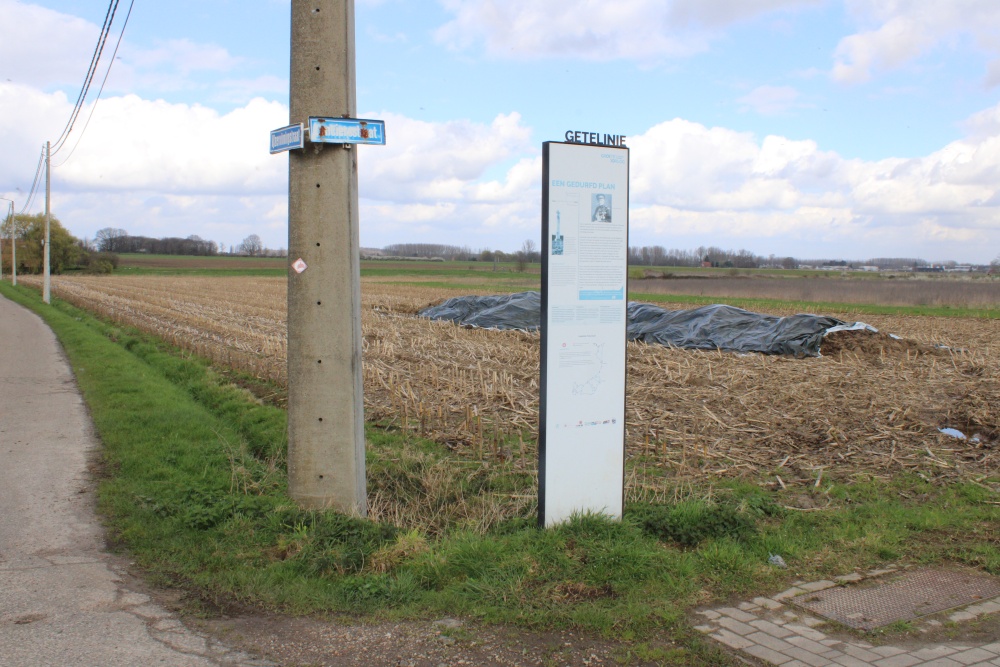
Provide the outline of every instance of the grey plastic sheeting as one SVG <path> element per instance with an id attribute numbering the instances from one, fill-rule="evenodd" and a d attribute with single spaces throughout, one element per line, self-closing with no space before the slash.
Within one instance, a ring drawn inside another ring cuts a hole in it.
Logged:
<path id="1" fill-rule="evenodd" d="M 689 349 L 716 350 L 802 356 L 818 356 L 823 337 L 829 329 L 847 325 L 842 321 L 831 317 L 803 314 L 786 317 L 779 317 L 754 313 L 727 305 L 711 305 L 689 310 L 668 311 L 650 304 L 630 302 L 628 306 L 627 339 Z M 451 321 L 464 326 L 495 329 L 538 330 L 540 320 L 540 292 L 523 292 L 509 295 L 455 297 L 418 312 L 421 317 Z"/>

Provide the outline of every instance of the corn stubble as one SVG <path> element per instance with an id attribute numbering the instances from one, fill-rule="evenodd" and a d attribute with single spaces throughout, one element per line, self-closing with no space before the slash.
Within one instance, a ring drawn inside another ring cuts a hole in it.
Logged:
<path id="1" fill-rule="evenodd" d="M 807 359 L 681 350 L 630 342 L 627 396 L 627 500 L 664 501 L 722 478 L 744 477 L 779 488 L 797 486 L 819 494 L 836 480 L 888 478 L 904 470 L 937 482 L 960 478 L 987 485 L 997 469 L 1000 440 L 1000 365 L 996 353 L 1000 321 L 886 316 L 868 319 L 870 324 L 903 337 L 900 341 L 883 334 L 841 334 L 824 345 L 824 357 Z M 431 463 L 416 452 L 400 453 L 421 470 L 425 507 L 419 524 L 433 528 L 458 518 L 479 531 L 511 516 L 527 516 L 535 506 L 531 483 L 493 494 L 491 503 L 454 495 L 454 486 L 486 470 L 520 471 L 529 481 L 537 468 L 538 335 L 469 329 L 413 317 L 418 309 L 455 294 L 439 288 L 390 285 L 363 281 L 363 352 L 366 419 L 434 441 L 452 453 Z M 53 290 L 58 297 L 122 324 L 139 328 L 220 364 L 280 384 L 286 384 L 286 279 L 241 277 L 80 277 L 54 277 Z M 412 509 L 376 484 L 371 497 L 372 515 L 400 525 L 413 525 Z M 963 431 L 970 439 L 952 439 L 937 432 L 946 425 Z M 823 313 L 854 320 L 850 313 Z"/>

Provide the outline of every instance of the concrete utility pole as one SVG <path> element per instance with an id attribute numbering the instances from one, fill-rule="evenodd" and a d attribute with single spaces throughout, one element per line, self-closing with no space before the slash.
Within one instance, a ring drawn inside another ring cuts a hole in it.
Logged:
<path id="1" fill-rule="evenodd" d="M 316 143 L 289 154 L 289 261 L 304 261 L 288 273 L 288 462 L 290 495 L 307 508 L 329 508 L 366 515 L 365 452 L 362 385 L 357 147 Z M 291 61 L 290 122 L 307 122 L 309 116 L 355 117 L 356 111 L 354 0 L 291 0 Z"/>
<path id="2" fill-rule="evenodd" d="M 14 210 L 13 203 L 12 201 L 11 214 L 11 267 L 12 285 L 17 286 L 16 255 L 16 232 L 15 234 L 16 223 L 14 217 Z"/>
<path id="3" fill-rule="evenodd" d="M 12 285 L 17 286 L 16 255 L 16 224 L 14 216 L 14 202 L 11 200 L 7 200 L 11 202 L 10 215 L 9 219 L 10 221 L 11 258 L 11 271 Z"/>
<path id="4" fill-rule="evenodd" d="M 45 231 L 43 253 L 44 253 L 43 264 L 44 281 L 43 284 L 43 300 L 45 304 L 50 304 L 50 220 L 51 216 L 50 209 L 51 187 L 51 161 L 50 142 L 46 142 L 45 159 L 46 190 L 45 209 Z"/>
<path id="5" fill-rule="evenodd" d="M 13 215 L 14 201 L 0 197 L 0 200 L 9 202 L 9 206 L 7 220 L 11 231 L 13 227 Z M 0 281 L 3 277 L 2 264 L 2 234 L 0 234 Z M 13 232 L 11 232 L 12 240 L 13 238 Z"/>

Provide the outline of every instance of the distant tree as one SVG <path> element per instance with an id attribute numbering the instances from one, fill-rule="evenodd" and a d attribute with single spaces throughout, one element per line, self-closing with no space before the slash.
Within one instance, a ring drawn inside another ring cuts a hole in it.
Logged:
<path id="1" fill-rule="evenodd" d="M 530 239 L 526 239 L 522 245 L 521 250 L 526 256 L 529 261 L 535 261 L 537 252 L 536 251 L 536 244 L 534 240 Z"/>
<path id="2" fill-rule="evenodd" d="M 95 240 L 98 250 L 102 252 L 124 252 L 126 249 L 126 244 L 128 237 L 128 233 L 125 229 L 108 228 L 99 229 L 95 236 Z"/>
<path id="3" fill-rule="evenodd" d="M 782 268 L 787 269 L 793 269 L 797 268 L 798 264 L 794 257 L 786 257 L 781 260 L 781 264 Z"/>
<path id="4" fill-rule="evenodd" d="M 532 261 L 535 253 L 535 242 L 531 239 L 526 239 L 523 243 L 520 250 L 516 254 L 516 267 L 518 272 L 525 272 L 528 263 Z"/>
<path id="5" fill-rule="evenodd" d="M 409 257 L 440 258 L 452 260 L 458 259 L 463 260 L 467 259 L 474 254 L 468 246 L 456 246 L 444 244 L 416 243 L 398 243 L 387 245 L 382 249 L 385 254 L 391 256 Z"/>
<path id="6" fill-rule="evenodd" d="M 264 247 L 261 239 L 257 234 L 252 234 L 244 238 L 239 247 L 239 253 L 247 256 L 255 257 L 263 253 Z"/>
<path id="7" fill-rule="evenodd" d="M 15 234 L 18 241 L 17 261 L 19 272 L 30 273 L 42 273 L 43 267 L 45 224 L 45 215 L 40 213 L 32 216 L 14 216 Z M 78 244 L 78 240 L 67 231 L 56 218 L 52 217 L 50 221 L 50 269 L 53 274 L 60 274 L 66 269 L 76 265 L 83 251 Z"/>
<path id="8" fill-rule="evenodd" d="M 114 253 L 106 253 L 96 252 L 92 250 L 87 250 L 81 254 L 77 264 L 85 273 L 94 274 L 110 274 L 119 266 L 119 256 Z"/>
<path id="9" fill-rule="evenodd" d="M 991 262 L 991 266 L 1000 266 L 1000 255 L 999 255 Z"/>

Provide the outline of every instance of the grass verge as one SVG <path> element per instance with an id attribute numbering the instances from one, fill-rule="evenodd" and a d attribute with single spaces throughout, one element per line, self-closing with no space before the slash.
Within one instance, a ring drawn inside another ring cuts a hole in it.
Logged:
<path id="1" fill-rule="evenodd" d="M 103 444 L 107 474 L 99 486 L 100 505 L 114 535 L 137 562 L 161 581 L 180 583 L 217 602 L 237 602 L 298 613 L 330 611 L 397 619 L 446 614 L 543 630 L 570 627 L 612 638 L 642 642 L 667 638 L 681 647 L 671 653 L 672 664 L 719 665 L 727 661 L 690 632 L 687 613 L 699 604 L 778 591 L 793 579 L 821 578 L 896 561 L 931 563 L 950 559 L 1000 574 L 1000 509 L 995 492 L 973 482 L 941 488 L 914 477 L 832 483 L 824 489 L 768 490 L 752 482 L 687 481 L 670 501 L 631 504 L 622 523 L 585 515 L 551 531 L 536 530 L 531 504 L 503 520 L 483 523 L 454 511 L 473 497 L 520 498 L 534 493 L 533 476 L 514 462 L 470 467 L 439 446 L 390 429 L 369 427 L 368 463 L 370 496 L 389 493 L 426 508 L 425 518 L 451 512 L 447 522 L 376 523 L 332 513 L 300 510 L 288 497 L 285 482 L 285 413 L 254 399 L 200 361 L 149 337 L 98 320 L 58 299 L 46 308 L 33 291 L 1 284 L 0 293 L 37 311 L 56 333 L 69 358 Z M 791 493 L 812 495 L 817 511 L 792 511 Z M 785 571 L 766 564 L 769 554 L 780 554 L 791 566 Z"/>

